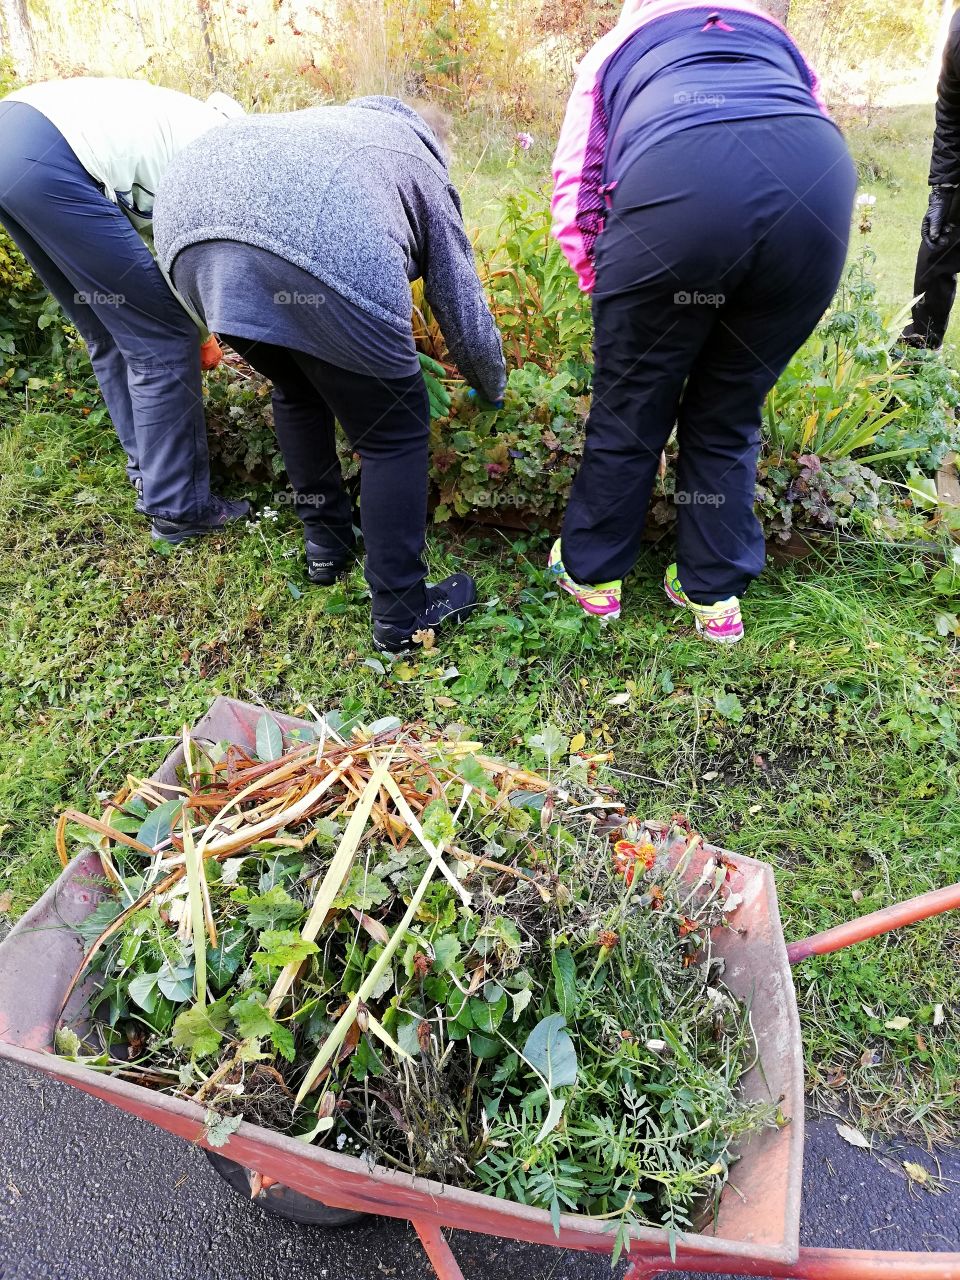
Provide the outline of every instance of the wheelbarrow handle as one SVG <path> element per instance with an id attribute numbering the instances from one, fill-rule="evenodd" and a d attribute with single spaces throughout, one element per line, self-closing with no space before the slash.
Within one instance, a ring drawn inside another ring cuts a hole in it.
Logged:
<path id="1" fill-rule="evenodd" d="M 662 1263 L 638 1261 L 626 1274 L 625 1280 L 655 1280 L 667 1277 L 681 1267 L 696 1265 L 698 1270 L 712 1274 L 719 1272 L 729 1275 L 775 1277 L 785 1280 L 960 1280 L 960 1253 L 908 1253 L 802 1248 L 797 1261 L 791 1264 L 717 1257 L 694 1264 L 688 1261 L 666 1266 Z"/>
<path id="2" fill-rule="evenodd" d="M 882 909 L 787 946 L 788 958 L 792 966 L 811 956 L 825 954 L 845 948 L 859 942 L 946 912 L 952 909 L 960 909 L 960 882 L 950 886 L 929 892 L 896 905 Z"/>

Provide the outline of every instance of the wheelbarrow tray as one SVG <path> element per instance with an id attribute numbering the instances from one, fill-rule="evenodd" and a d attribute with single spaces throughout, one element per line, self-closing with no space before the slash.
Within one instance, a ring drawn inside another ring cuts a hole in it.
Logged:
<path id="1" fill-rule="evenodd" d="M 691 1265 L 720 1256 L 762 1275 L 762 1262 L 793 1263 L 798 1255 L 803 1136 L 803 1064 L 797 1007 L 770 868 L 754 859 L 723 854 L 736 868 L 734 886 L 744 899 L 731 918 L 732 928 L 715 931 L 714 952 L 725 960 L 724 980 L 734 994 L 749 1004 L 759 1047 L 758 1063 L 742 1080 L 743 1093 L 750 1099 L 779 1100 L 790 1124 L 754 1135 L 744 1142 L 716 1216 L 697 1232 L 677 1234 L 677 1256 Z M 0 1057 L 43 1072 L 201 1146 L 206 1144 L 203 1107 L 56 1057 L 51 1051 L 56 1019 L 70 979 L 83 956 L 83 943 L 73 928 L 95 909 L 104 892 L 100 859 L 92 852 L 76 857 L 0 945 Z M 219 1151 L 241 1164 L 331 1206 L 494 1235 L 519 1241 L 608 1253 L 614 1240 L 611 1225 L 579 1214 L 562 1214 L 558 1236 L 546 1211 L 389 1170 L 244 1122 Z M 253 750 L 260 708 L 221 696 L 194 728 L 194 736 L 203 742 L 229 741 Z M 631 1257 L 652 1260 L 670 1257 L 666 1231 L 641 1227 L 634 1232 Z M 68 1024 L 82 1021 L 94 979 L 76 989 L 65 1012 Z M 172 783 L 183 752 L 179 746 L 152 777 L 157 781 Z M 285 732 L 304 726 L 305 722 L 277 714 L 276 721 Z M 707 846 L 687 874 L 695 878 L 712 849 Z"/>

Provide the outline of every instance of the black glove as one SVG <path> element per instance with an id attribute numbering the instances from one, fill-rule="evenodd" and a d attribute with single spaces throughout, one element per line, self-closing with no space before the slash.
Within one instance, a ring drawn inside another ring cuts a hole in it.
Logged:
<path id="1" fill-rule="evenodd" d="M 948 225 L 948 220 L 957 188 L 941 185 L 931 187 L 928 207 L 922 223 L 922 236 L 927 245 L 931 248 L 937 247 Z"/>

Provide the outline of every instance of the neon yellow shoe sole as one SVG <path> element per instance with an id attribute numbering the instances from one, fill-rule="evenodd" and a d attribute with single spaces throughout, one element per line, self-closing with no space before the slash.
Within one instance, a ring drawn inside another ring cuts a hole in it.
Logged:
<path id="1" fill-rule="evenodd" d="M 683 590 L 675 563 L 667 567 L 664 578 L 664 589 L 668 598 L 676 606 L 690 610 L 694 616 L 697 631 L 706 639 L 719 644 L 734 644 L 743 639 L 744 631 L 739 601 L 736 595 L 712 605 L 697 604 L 689 599 Z"/>
<path id="2" fill-rule="evenodd" d="M 614 621 L 620 618 L 622 582 L 617 580 L 601 584 L 579 584 L 565 570 L 561 556 L 561 543 L 559 538 L 553 545 L 548 560 L 548 570 L 561 588 L 573 597 L 584 611 L 605 621 Z"/>

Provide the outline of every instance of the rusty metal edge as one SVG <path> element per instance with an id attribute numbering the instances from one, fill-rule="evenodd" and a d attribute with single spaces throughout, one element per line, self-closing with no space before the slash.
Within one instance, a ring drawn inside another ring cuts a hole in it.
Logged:
<path id="1" fill-rule="evenodd" d="M 389 1217 L 429 1222 L 483 1234 L 495 1234 L 519 1241 L 601 1253 L 610 1252 L 614 1241 L 610 1225 L 576 1214 L 560 1215 L 560 1236 L 556 1235 L 548 1212 L 505 1200 L 380 1168 L 369 1168 L 362 1160 L 317 1148 L 244 1121 L 219 1152 L 249 1166 L 249 1158 L 235 1148 L 256 1146 L 263 1156 L 259 1170 L 282 1181 L 289 1156 L 321 1166 L 329 1172 L 361 1178 L 372 1189 L 368 1198 L 346 1193 L 339 1200 L 335 1190 L 325 1191 L 324 1200 L 335 1206 Z M 38 1071 L 142 1118 L 144 1109 L 159 1109 L 178 1124 L 171 1132 L 204 1148 L 204 1110 L 200 1106 L 103 1074 L 55 1056 L 0 1042 L 0 1058 Z M 725 1238 L 677 1233 L 677 1256 L 693 1264 L 711 1259 L 739 1259 L 792 1264 L 800 1252 L 787 1247 L 751 1245 Z M 634 1255 L 670 1261 L 665 1232 L 643 1227 L 633 1233 Z"/>

